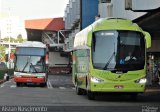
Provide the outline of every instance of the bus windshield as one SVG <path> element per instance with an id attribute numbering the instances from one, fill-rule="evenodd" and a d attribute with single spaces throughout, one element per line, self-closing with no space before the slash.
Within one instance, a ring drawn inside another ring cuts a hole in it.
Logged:
<path id="1" fill-rule="evenodd" d="M 32 73 L 44 73 L 45 71 L 45 60 L 44 56 L 25 56 L 17 55 L 16 58 L 15 66 L 15 70 L 16 72 L 20 72 L 29 73 L 27 72 Z"/>
<path id="2" fill-rule="evenodd" d="M 127 70 L 125 71 L 132 70 L 139 70 L 144 68 L 145 60 L 145 42 L 144 37 L 140 32 L 123 30 L 105 30 L 101 31 L 97 31 L 93 33 L 92 46 L 92 59 L 93 67 L 97 69 L 110 70 Z"/>

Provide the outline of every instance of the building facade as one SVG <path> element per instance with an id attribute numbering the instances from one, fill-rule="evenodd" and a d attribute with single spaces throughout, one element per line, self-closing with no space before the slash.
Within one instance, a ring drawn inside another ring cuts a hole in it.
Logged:
<path id="1" fill-rule="evenodd" d="M 26 20 L 25 22 L 25 26 L 27 33 L 27 40 L 30 41 L 38 41 L 42 42 L 48 46 L 49 56 L 49 71 L 53 73 L 53 74 L 66 73 L 70 72 L 71 67 L 70 64 L 70 52 L 69 52 L 65 49 L 66 47 L 65 42 L 68 38 L 67 39 L 68 30 L 64 30 L 64 23 L 63 18 L 48 18 L 44 19 L 40 19 Z"/>
<path id="2" fill-rule="evenodd" d="M 67 5 L 64 18 L 65 22 L 65 28 L 66 28 L 72 31 L 69 35 L 69 39 L 68 43 L 71 46 L 67 49 L 72 49 L 75 34 L 81 30 L 95 21 L 95 17 L 105 18 L 106 17 L 111 17 L 124 18 L 132 20 L 132 21 L 137 23 L 143 30 L 147 31 L 151 34 L 152 40 L 152 46 L 151 48 L 147 50 L 147 54 L 148 60 L 147 58 L 148 63 L 150 63 L 152 67 L 152 74 L 153 78 L 154 78 L 157 72 L 157 66 L 160 62 L 160 44 L 159 46 L 160 40 L 160 12 L 160 1 L 158 0 L 91 0 L 70 0 L 69 4 Z M 73 17 L 77 17 L 76 19 Z M 89 16 L 91 17 L 86 17 Z"/>

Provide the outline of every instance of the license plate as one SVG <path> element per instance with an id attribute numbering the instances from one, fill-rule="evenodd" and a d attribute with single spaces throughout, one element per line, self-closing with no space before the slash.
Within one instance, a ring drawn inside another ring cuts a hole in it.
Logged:
<path id="1" fill-rule="evenodd" d="M 125 87 L 122 85 L 115 85 L 114 88 L 120 89 Z"/>
<path id="2" fill-rule="evenodd" d="M 28 79 L 27 82 L 32 82 L 32 80 Z"/>

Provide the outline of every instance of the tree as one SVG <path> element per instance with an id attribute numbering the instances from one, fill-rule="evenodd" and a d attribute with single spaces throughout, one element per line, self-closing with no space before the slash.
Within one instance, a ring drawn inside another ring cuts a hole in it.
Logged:
<path id="1" fill-rule="evenodd" d="M 11 41 L 9 42 L 15 42 L 15 39 L 12 37 L 6 37 L 2 40 L 4 41 L 7 42 Z"/>
<path id="2" fill-rule="evenodd" d="M 11 37 L 10 40 L 10 42 L 13 42 L 11 43 L 15 42 L 15 39 Z"/>
<path id="3" fill-rule="evenodd" d="M 2 40 L 8 42 L 9 42 L 9 37 L 6 37 Z"/>
<path id="4" fill-rule="evenodd" d="M 0 61 L 5 61 L 5 51 L 6 47 L 4 45 L 0 45 L 0 56 L 1 60 Z"/>
<path id="5" fill-rule="evenodd" d="M 22 43 L 24 41 L 22 35 L 20 33 L 17 37 L 18 42 Z"/>

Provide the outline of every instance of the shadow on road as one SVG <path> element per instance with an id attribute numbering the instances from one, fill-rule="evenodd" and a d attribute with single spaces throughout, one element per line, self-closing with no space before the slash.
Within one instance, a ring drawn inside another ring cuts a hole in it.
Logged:
<path id="1" fill-rule="evenodd" d="M 121 102 L 147 102 L 145 103 L 149 102 L 147 103 L 151 102 L 149 103 L 153 102 L 158 103 L 160 102 L 160 94 L 158 93 L 143 93 L 145 94 L 141 94 L 137 95 L 137 97 L 131 95 L 127 95 L 119 94 L 121 95 L 115 94 L 106 94 L 96 95 L 96 99 L 94 100 L 101 101 L 105 101 L 110 102 L 108 101 L 114 102 L 112 101 Z"/>
<path id="2" fill-rule="evenodd" d="M 49 75 L 49 80 L 53 88 L 63 87 L 68 88 L 70 88 L 74 87 L 74 86 L 72 82 L 72 78 L 71 74 L 60 74 L 56 75 Z"/>
<path id="3" fill-rule="evenodd" d="M 40 84 L 30 83 L 22 83 L 19 87 L 18 85 L 19 89 L 21 87 L 36 87 L 47 88 L 47 86 L 41 86 Z"/>

